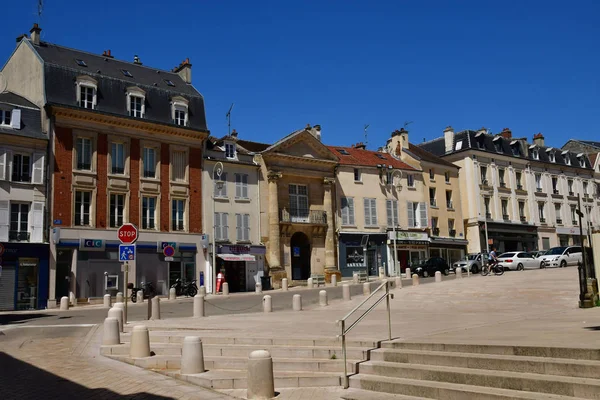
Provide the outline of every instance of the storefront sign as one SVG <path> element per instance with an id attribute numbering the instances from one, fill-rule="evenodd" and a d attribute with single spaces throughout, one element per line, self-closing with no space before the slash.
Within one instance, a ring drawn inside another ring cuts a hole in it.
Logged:
<path id="1" fill-rule="evenodd" d="M 427 249 L 427 245 L 419 244 L 400 244 L 396 243 L 396 249 L 399 250 L 425 250 Z M 389 241 L 388 245 L 393 246 L 393 241 Z"/>
<path id="2" fill-rule="evenodd" d="M 159 253 L 163 253 L 165 247 L 170 246 L 177 250 L 177 242 L 173 242 L 159 241 L 157 243 L 157 252 Z"/>
<path id="3" fill-rule="evenodd" d="M 349 264 L 358 264 L 363 265 L 364 261 L 364 249 L 361 247 L 347 247 L 346 250 L 347 254 L 346 259 L 346 263 Z"/>
<path id="4" fill-rule="evenodd" d="M 423 232 L 396 231 L 396 241 L 400 241 L 404 242 L 408 244 L 421 241 L 422 242 L 429 242 L 429 238 L 427 233 Z M 388 238 L 393 241 L 394 238 L 394 231 L 389 231 L 388 234 Z"/>
<path id="5" fill-rule="evenodd" d="M 79 241 L 79 250 L 86 251 L 104 251 L 105 249 L 105 244 L 104 240 L 98 239 L 89 239 L 81 238 Z"/>
<path id="6" fill-rule="evenodd" d="M 558 234 L 573 235 L 580 235 L 580 231 L 579 227 L 557 227 L 556 229 L 556 233 Z M 587 233 L 587 227 L 583 226 L 583 234 L 586 235 Z"/>

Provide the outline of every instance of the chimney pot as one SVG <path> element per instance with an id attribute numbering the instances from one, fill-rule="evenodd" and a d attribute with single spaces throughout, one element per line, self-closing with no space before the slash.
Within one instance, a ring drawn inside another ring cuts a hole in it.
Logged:
<path id="1" fill-rule="evenodd" d="M 507 139 L 511 139 L 512 137 L 512 133 L 510 129 L 508 128 L 504 128 L 500 134 L 503 138 Z"/>
<path id="2" fill-rule="evenodd" d="M 542 133 L 538 133 L 533 136 L 533 140 L 534 144 L 539 145 L 537 146 L 543 147 L 545 144 L 544 137 Z"/>
<path id="3" fill-rule="evenodd" d="M 31 41 L 34 43 L 32 44 L 39 45 L 40 43 L 40 35 L 41 29 L 37 23 L 34 23 L 33 26 L 30 31 L 31 35 Z"/>
<path id="4" fill-rule="evenodd" d="M 305 129 L 311 129 L 311 126 L 309 122 L 308 124 L 307 124 Z"/>
<path id="5" fill-rule="evenodd" d="M 233 129 L 231 133 L 231 136 L 235 138 L 239 137 L 238 136 L 238 131 L 237 133 L 236 129 Z"/>

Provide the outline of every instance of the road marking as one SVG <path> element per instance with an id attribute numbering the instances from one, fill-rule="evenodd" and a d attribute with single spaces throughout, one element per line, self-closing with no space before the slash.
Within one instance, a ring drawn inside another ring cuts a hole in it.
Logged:
<path id="1" fill-rule="evenodd" d="M 1 328 L 0 331 L 4 331 L 19 328 L 63 328 L 92 327 L 98 324 L 96 324 L 60 324 L 56 325 L 13 325 Z"/>

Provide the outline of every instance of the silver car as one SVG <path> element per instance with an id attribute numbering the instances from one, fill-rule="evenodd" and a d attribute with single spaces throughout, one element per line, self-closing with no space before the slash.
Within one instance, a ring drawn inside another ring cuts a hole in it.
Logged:
<path id="1" fill-rule="evenodd" d="M 538 268 L 540 262 L 536 260 L 531 253 L 520 251 L 514 252 L 507 252 L 503 253 L 498 256 L 498 264 L 502 265 L 505 269 L 521 271 L 525 269 L 529 269 Z"/>
<path id="2" fill-rule="evenodd" d="M 484 253 L 476 253 L 467 255 L 465 259 L 453 263 L 452 268 L 453 271 L 456 272 L 456 268 L 461 268 L 465 272 L 470 271 L 472 273 L 476 274 L 480 272 L 483 263 L 486 257 L 485 257 Z"/>

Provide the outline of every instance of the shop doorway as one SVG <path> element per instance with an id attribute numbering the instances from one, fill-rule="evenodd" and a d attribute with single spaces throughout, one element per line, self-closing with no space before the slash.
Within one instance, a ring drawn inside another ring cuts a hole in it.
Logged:
<path id="1" fill-rule="evenodd" d="M 68 250 L 57 250 L 56 272 L 55 293 L 55 298 L 59 299 L 64 296 L 69 296 L 70 282 L 70 277 L 72 257 L 72 251 Z"/>
<path id="2" fill-rule="evenodd" d="M 307 235 L 301 232 L 296 232 L 291 238 L 290 242 L 291 252 L 292 280 L 306 280 L 310 277 L 311 265 L 310 266 L 311 259 L 310 255 L 311 251 L 310 247 L 310 243 Z"/>
<path id="3" fill-rule="evenodd" d="M 177 279 L 181 279 L 184 282 L 190 282 L 195 279 L 195 264 L 192 262 L 169 262 L 169 289 L 175 283 Z M 200 286 L 198 282 L 196 286 Z"/>

